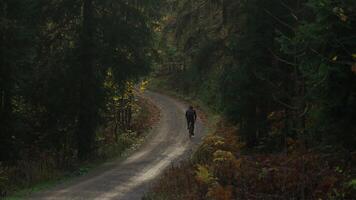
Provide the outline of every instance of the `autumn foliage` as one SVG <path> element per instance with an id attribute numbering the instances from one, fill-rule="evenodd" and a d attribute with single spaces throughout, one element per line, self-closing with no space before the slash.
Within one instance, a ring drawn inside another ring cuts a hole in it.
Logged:
<path id="1" fill-rule="evenodd" d="M 219 200 L 242 199 L 337 199 L 354 199 L 356 192 L 351 175 L 355 160 L 351 161 L 339 156 L 336 152 L 330 154 L 314 151 L 303 152 L 297 148 L 285 153 L 272 154 L 256 153 L 249 152 L 246 156 L 244 146 L 236 136 L 237 129 L 232 128 L 221 123 L 216 133 L 207 137 L 196 153 L 195 153 L 191 162 L 182 163 L 178 166 L 172 166 L 154 186 L 146 199 L 163 199 L 176 200 L 180 199 L 189 200 Z"/>

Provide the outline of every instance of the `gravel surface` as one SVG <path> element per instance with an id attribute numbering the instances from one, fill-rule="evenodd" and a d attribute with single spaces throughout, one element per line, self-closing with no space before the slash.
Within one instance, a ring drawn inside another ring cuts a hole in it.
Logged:
<path id="1" fill-rule="evenodd" d="M 139 200 L 149 188 L 153 181 L 158 178 L 163 171 L 173 163 L 178 162 L 189 157 L 200 142 L 205 132 L 202 122 L 199 118 L 196 127 L 196 137 L 191 140 L 189 139 L 184 114 L 188 106 L 170 97 L 157 93 L 147 91 L 143 95 L 152 101 L 161 111 L 161 115 L 159 123 L 153 128 L 145 144 L 137 151 L 123 161 L 115 161 L 107 163 L 90 173 L 82 177 L 77 178 L 69 183 L 60 185 L 50 190 L 41 192 L 30 197 L 29 199 L 50 200 L 110 200 L 114 199 L 121 200 Z"/>

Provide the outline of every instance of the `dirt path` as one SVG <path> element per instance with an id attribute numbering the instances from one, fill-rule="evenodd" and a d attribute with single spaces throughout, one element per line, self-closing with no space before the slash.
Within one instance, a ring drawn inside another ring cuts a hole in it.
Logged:
<path id="1" fill-rule="evenodd" d="M 145 92 L 144 96 L 152 100 L 161 110 L 161 120 L 153 130 L 146 144 L 136 152 L 130 156 L 125 161 L 108 163 L 86 176 L 78 178 L 72 182 L 57 187 L 51 190 L 34 195 L 29 199 L 62 200 L 92 200 L 110 200 L 114 199 L 121 200 L 139 200 L 147 190 L 154 179 L 158 177 L 163 172 L 166 167 L 170 166 L 172 162 L 178 162 L 191 154 L 193 150 L 201 140 L 205 131 L 201 121 L 199 119 L 196 128 L 196 137 L 191 141 L 189 140 L 184 117 L 184 113 L 187 106 L 171 98 L 161 94 L 150 92 Z"/>

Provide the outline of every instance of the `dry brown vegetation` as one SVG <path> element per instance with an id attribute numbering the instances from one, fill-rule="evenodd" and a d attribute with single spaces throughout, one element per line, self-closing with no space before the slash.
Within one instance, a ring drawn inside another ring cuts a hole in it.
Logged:
<path id="1" fill-rule="evenodd" d="M 297 141 L 290 140 L 289 145 L 288 152 L 282 153 L 259 153 L 245 152 L 244 144 L 236 137 L 238 130 L 221 122 L 215 134 L 208 136 L 195 154 L 190 162 L 183 163 L 178 166 L 172 166 L 155 185 L 145 199 L 163 199 L 176 200 L 180 199 L 189 200 L 219 200 L 242 199 L 278 199 L 282 200 L 289 199 L 353 199 L 356 194 L 355 181 L 351 178 L 355 171 L 355 158 L 345 157 L 343 152 L 324 153 L 317 151 L 309 150 L 305 152 L 302 151 Z"/>

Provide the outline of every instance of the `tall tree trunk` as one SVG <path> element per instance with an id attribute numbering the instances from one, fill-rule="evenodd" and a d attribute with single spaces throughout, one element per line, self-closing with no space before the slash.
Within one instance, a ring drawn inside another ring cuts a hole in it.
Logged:
<path id="1" fill-rule="evenodd" d="M 251 99 L 247 106 L 246 118 L 245 122 L 246 122 L 244 130 L 244 135 L 246 135 L 246 142 L 248 147 L 250 148 L 255 147 L 258 142 L 257 133 L 257 123 L 256 106 L 255 102 Z"/>
<path id="2" fill-rule="evenodd" d="M 268 115 L 267 110 L 267 106 L 265 102 L 259 102 L 259 105 L 256 110 L 257 120 L 258 126 L 257 126 L 258 128 L 257 133 L 258 131 L 257 138 L 260 139 L 261 139 L 267 136 L 268 134 L 268 123 L 267 125 L 268 118 L 267 120 Z"/>
<path id="3" fill-rule="evenodd" d="M 13 82 L 11 76 L 12 78 L 12 67 L 15 67 L 10 65 L 9 59 L 5 52 L 9 51 L 6 46 L 7 40 L 7 35 L 8 31 L 5 27 L 1 27 L 0 32 L 0 143 L 0 161 L 9 159 L 11 157 L 12 147 L 11 137 L 13 133 L 13 128 L 11 119 L 13 110 L 11 101 L 12 97 Z M 6 2 L 0 5 L 1 12 L 0 19 L 7 19 L 7 7 Z"/>
<path id="4" fill-rule="evenodd" d="M 94 40 L 93 36 L 95 31 L 93 19 L 93 0 L 83 0 L 83 23 L 81 39 L 81 66 L 80 70 L 81 74 L 80 87 L 80 100 L 78 122 L 77 139 L 78 151 L 78 155 L 79 159 L 83 160 L 88 158 L 92 154 L 94 149 L 95 133 L 96 123 L 97 117 L 97 113 L 96 90 L 96 82 L 94 72 L 94 58 L 93 60 L 94 52 Z"/>

